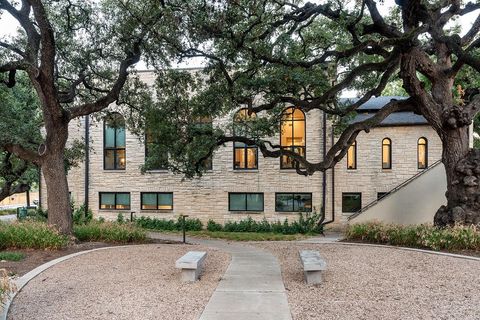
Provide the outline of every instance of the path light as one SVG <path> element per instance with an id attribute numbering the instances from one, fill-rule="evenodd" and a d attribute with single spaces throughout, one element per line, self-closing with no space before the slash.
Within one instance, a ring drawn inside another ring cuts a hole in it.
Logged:
<path id="1" fill-rule="evenodd" d="M 180 215 L 180 216 L 182 220 L 182 224 L 183 240 L 184 245 L 186 242 L 186 231 L 185 229 L 186 225 L 185 221 L 186 223 L 186 217 L 188 217 L 188 215 Z"/>

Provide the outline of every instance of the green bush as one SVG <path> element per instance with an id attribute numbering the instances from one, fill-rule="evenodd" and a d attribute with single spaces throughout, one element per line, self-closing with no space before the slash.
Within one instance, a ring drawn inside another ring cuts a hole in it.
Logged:
<path id="1" fill-rule="evenodd" d="M 81 241 L 98 241 L 112 243 L 123 243 L 121 244 L 136 242 L 144 242 L 146 239 L 146 235 L 145 231 L 129 223 L 122 223 L 122 224 L 111 222 L 100 223 L 100 222 L 93 221 L 84 225 L 74 225 L 74 234 L 77 239 Z"/>
<path id="2" fill-rule="evenodd" d="M 167 231 L 175 231 L 182 230 L 182 220 L 180 216 L 177 221 L 171 220 L 161 219 L 146 217 L 142 217 L 135 219 L 135 223 L 140 227 L 147 229 Z M 189 219 L 187 218 L 185 222 L 185 229 L 188 231 L 199 231 L 203 229 L 203 225 L 201 221 L 197 218 L 193 219 Z"/>
<path id="3" fill-rule="evenodd" d="M 0 252 L 0 262 L 1 260 L 10 261 L 19 261 L 24 259 L 25 258 L 25 254 L 20 252 L 15 252 L 3 251 L 5 252 Z"/>
<path id="4" fill-rule="evenodd" d="M 429 225 L 404 226 L 398 225 L 388 225 L 377 223 L 367 223 L 365 224 L 354 224 L 349 226 L 346 232 L 345 236 L 347 240 L 360 241 L 364 241 L 374 243 L 438 250 L 446 250 L 450 251 L 469 250 L 480 251 L 480 228 L 473 226 L 456 226 L 442 229 Z"/>
<path id="5" fill-rule="evenodd" d="M 124 213 L 119 213 L 117 216 L 117 223 L 122 224 L 126 222 L 125 218 L 123 214 Z"/>
<path id="6" fill-rule="evenodd" d="M 222 225 L 218 223 L 213 220 L 209 220 L 207 224 L 207 230 L 209 231 L 216 232 L 224 230 Z"/>
<path id="7" fill-rule="evenodd" d="M 19 249 L 59 249 L 65 247 L 69 241 L 68 237 L 62 235 L 55 229 L 43 223 L 31 221 L 27 221 L 23 222 L 18 222 L 6 224 L 4 223 L 0 223 L 0 249 L 16 248 Z"/>
<path id="8" fill-rule="evenodd" d="M 93 213 L 89 208 L 87 211 L 84 203 L 83 205 L 77 208 L 73 211 L 73 223 L 76 224 L 87 224 L 92 221 L 93 217 Z"/>

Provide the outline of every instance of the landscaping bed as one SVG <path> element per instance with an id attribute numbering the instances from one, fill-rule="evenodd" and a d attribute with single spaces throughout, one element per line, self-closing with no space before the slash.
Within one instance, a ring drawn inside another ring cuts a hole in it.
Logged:
<path id="1" fill-rule="evenodd" d="M 197 245 L 156 244 L 103 250 L 75 257 L 50 268 L 29 282 L 13 301 L 9 314 L 9 319 L 35 319 L 39 320 L 72 319 L 166 319 L 176 320 L 198 319 L 222 277 L 230 261 L 230 255 L 220 250 Z M 208 252 L 203 275 L 199 281 L 192 283 L 185 283 L 180 280 L 180 270 L 175 268 L 175 261 L 187 252 L 199 250 Z"/>
<path id="2" fill-rule="evenodd" d="M 480 283 L 474 280 L 480 267 L 480 262 L 470 260 L 383 247 L 330 244 L 307 244 L 278 242 L 274 243 L 262 242 L 255 245 L 268 250 L 274 254 L 279 260 L 292 314 L 294 320 L 319 319 L 427 319 L 480 319 Z M 317 250 L 326 259 L 327 269 L 324 273 L 324 282 L 319 285 L 307 285 L 304 281 L 303 270 L 298 257 L 299 250 Z"/>

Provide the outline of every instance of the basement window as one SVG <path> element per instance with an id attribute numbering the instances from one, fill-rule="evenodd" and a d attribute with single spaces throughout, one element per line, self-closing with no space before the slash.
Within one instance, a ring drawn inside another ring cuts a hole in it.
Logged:
<path id="1" fill-rule="evenodd" d="M 358 212 L 361 208 L 361 202 L 362 204 L 361 197 L 361 193 L 342 193 L 342 212 L 347 213 L 353 213 Z"/>
<path id="2" fill-rule="evenodd" d="M 258 212 L 260 211 L 264 211 L 264 193 L 229 193 L 229 211 L 254 211 Z"/>
<path id="3" fill-rule="evenodd" d="M 173 193 L 145 193 L 141 192 L 141 210 L 173 210 Z"/>
<path id="4" fill-rule="evenodd" d="M 275 196 L 276 197 L 275 202 L 275 210 L 278 212 L 312 212 L 312 193 L 276 193 Z"/>
<path id="5" fill-rule="evenodd" d="M 99 194 L 100 200 L 100 210 L 130 210 L 130 193 L 122 192 L 102 192 Z"/>

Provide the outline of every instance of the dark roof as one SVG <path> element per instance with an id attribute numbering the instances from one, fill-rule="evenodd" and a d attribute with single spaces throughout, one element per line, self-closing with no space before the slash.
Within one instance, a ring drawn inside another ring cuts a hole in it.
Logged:
<path id="1" fill-rule="evenodd" d="M 412 112 L 397 112 L 389 115 L 381 122 L 379 126 L 389 126 L 412 125 L 424 125 L 429 124 L 423 116 L 416 114 Z M 369 113 L 358 113 L 351 122 L 352 123 L 359 122 L 374 116 L 375 113 L 367 112 Z"/>
<path id="2" fill-rule="evenodd" d="M 407 99 L 407 97 L 397 96 L 382 96 L 376 97 L 370 99 L 356 109 L 357 115 L 351 121 L 352 124 L 372 117 L 378 110 L 382 108 L 393 99 L 398 100 L 402 100 Z M 423 116 L 410 112 L 396 112 L 391 114 L 381 122 L 380 126 L 389 126 L 412 125 L 424 125 L 429 124 Z M 342 98 L 339 102 L 345 105 L 355 103 L 359 98 Z"/>

